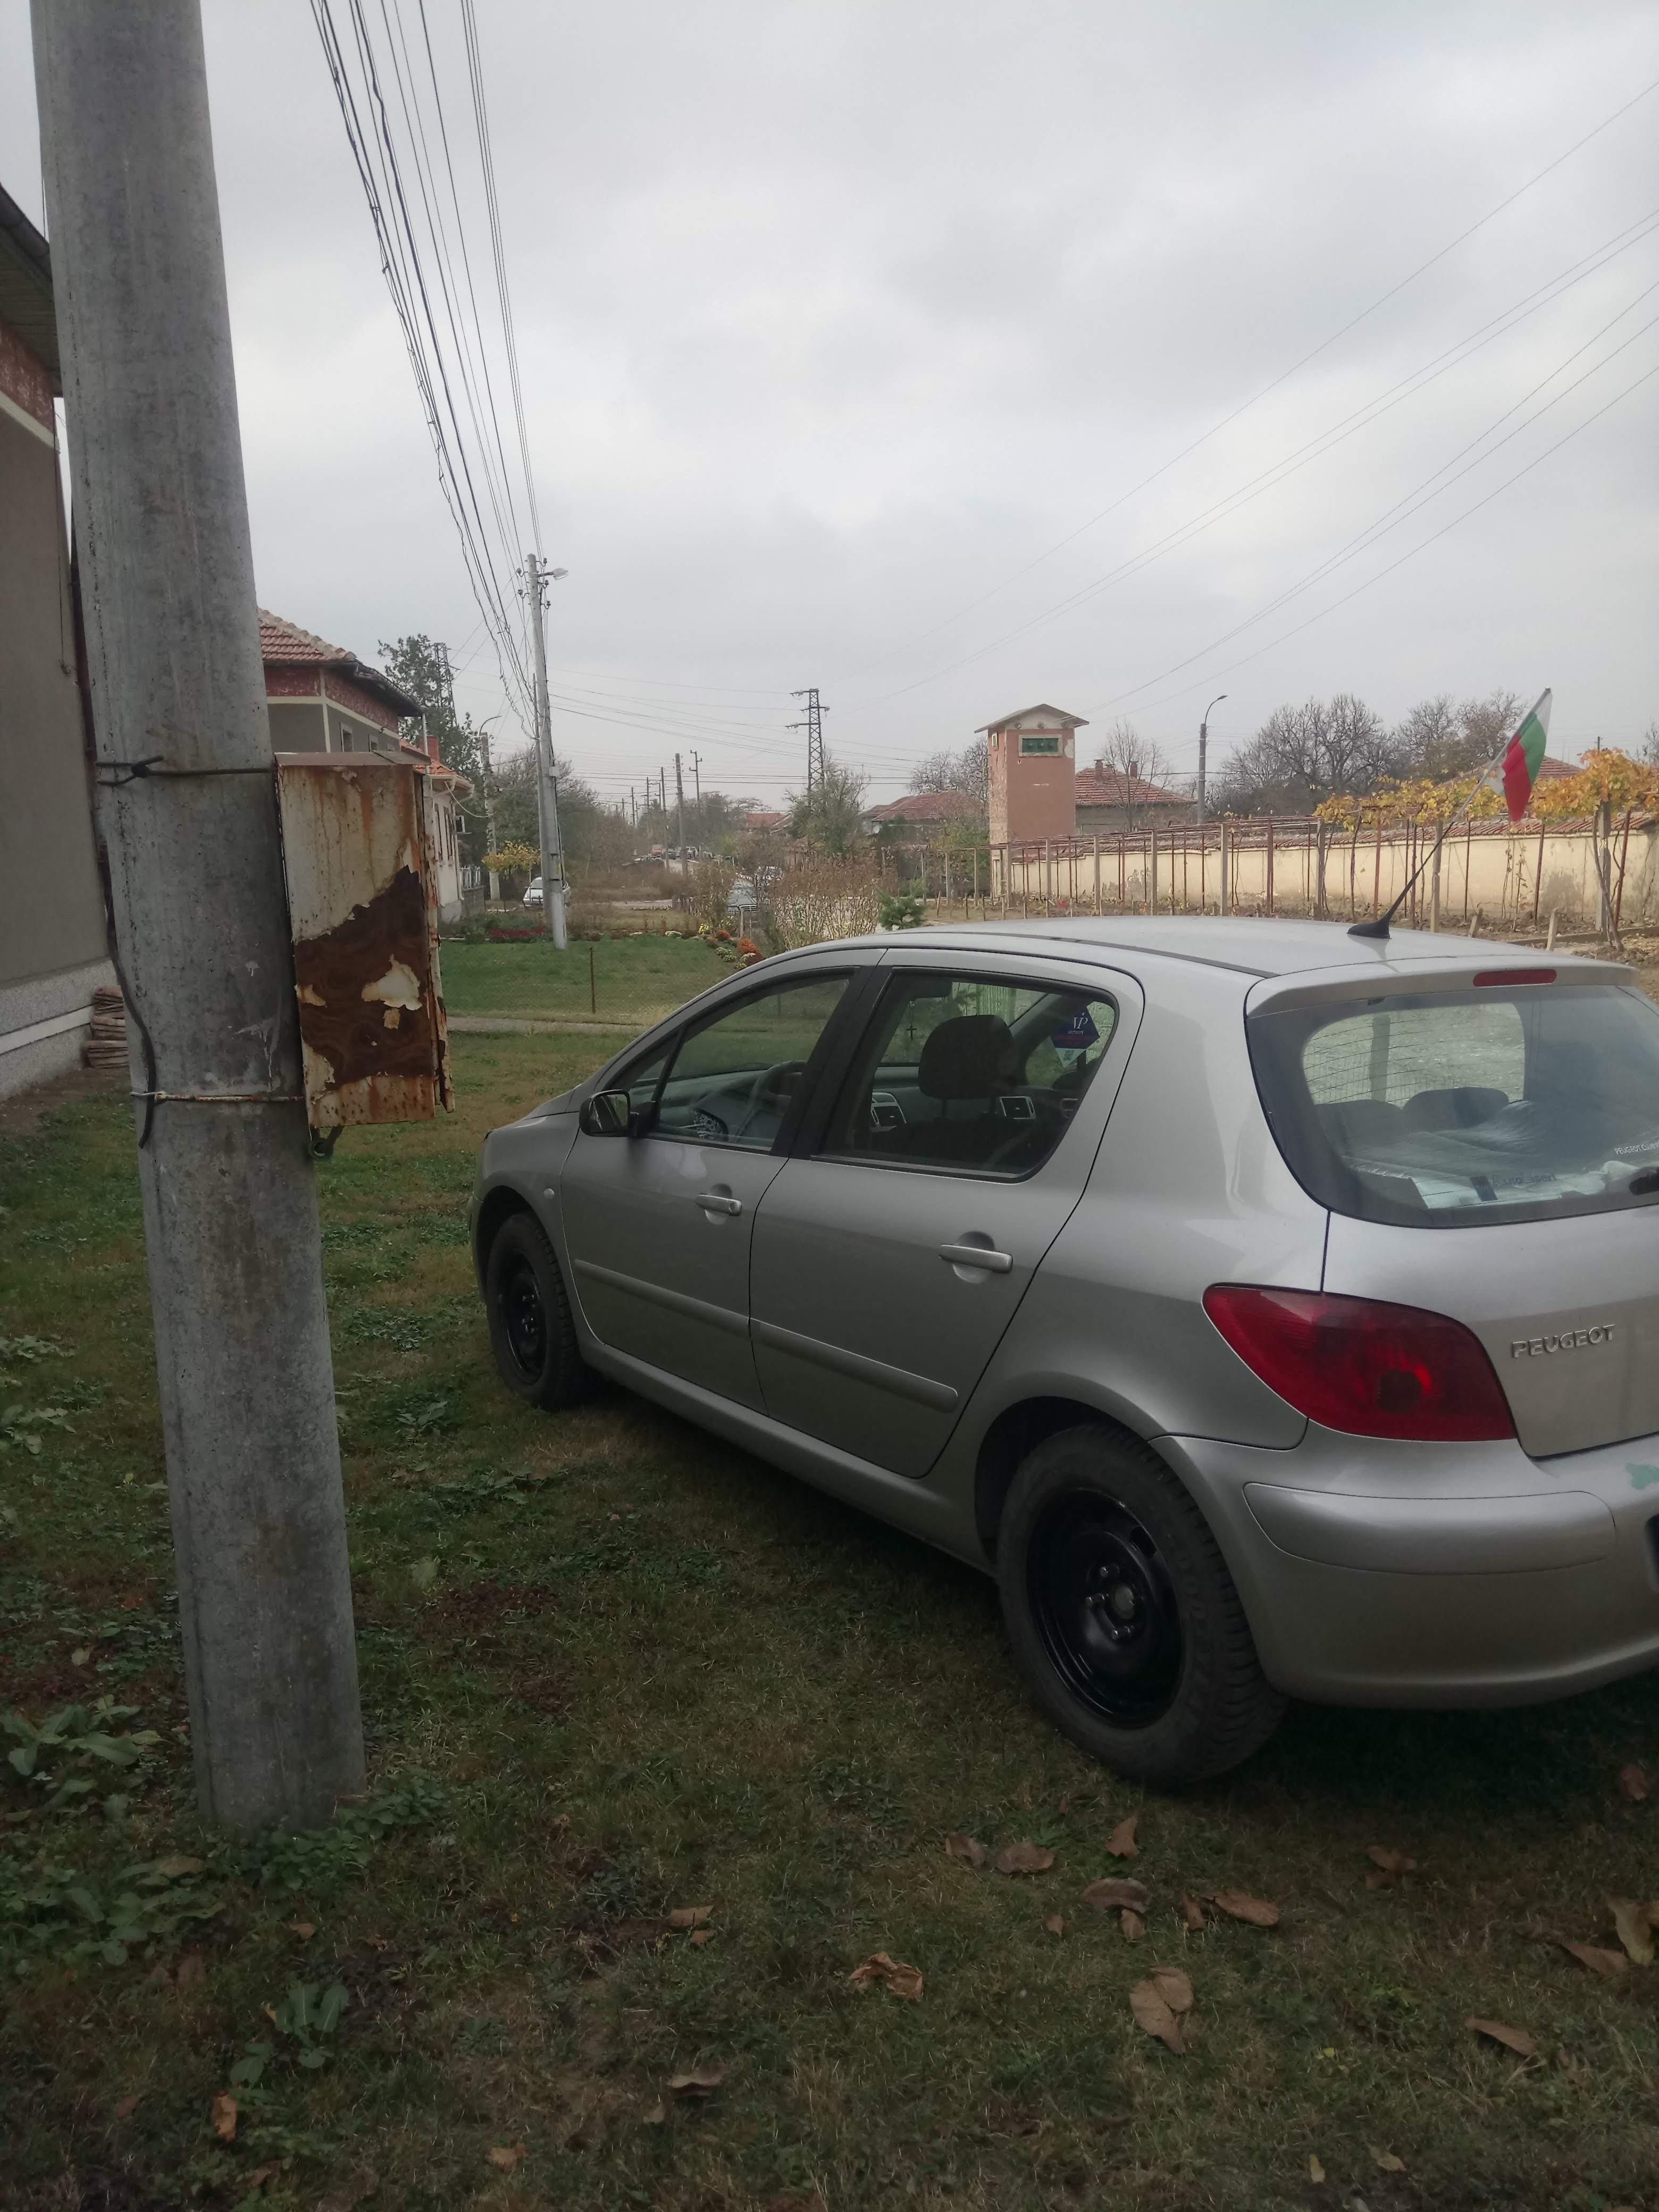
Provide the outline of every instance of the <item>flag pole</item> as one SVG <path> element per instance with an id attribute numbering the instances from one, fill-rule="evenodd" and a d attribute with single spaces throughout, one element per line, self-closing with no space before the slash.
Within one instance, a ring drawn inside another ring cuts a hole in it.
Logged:
<path id="1" fill-rule="evenodd" d="M 1529 724 L 1537 722 L 1541 738 L 1547 736 L 1553 692 L 1547 688 L 1486 766 L 1465 799 L 1445 821 L 1431 851 L 1419 862 L 1389 908 L 1376 918 L 1351 925 L 1346 933 L 1356 939 L 1385 940 L 1389 938 L 1391 923 L 1425 868 L 1433 866 L 1451 831 L 1461 823 L 1480 793 L 1492 786 L 1492 779 L 1507 763 L 1512 750 L 1519 744 Z M 1506 781 L 1504 787 L 1506 801 L 1512 820 L 1520 820 L 1536 775 L 1529 771 L 1519 810 L 1510 797 Z"/>

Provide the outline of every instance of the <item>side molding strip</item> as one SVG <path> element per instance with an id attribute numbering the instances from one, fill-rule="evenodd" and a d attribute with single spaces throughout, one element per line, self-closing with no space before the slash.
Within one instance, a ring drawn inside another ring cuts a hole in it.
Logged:
<path id="1" fill-rule="evenodd" d="M 580 1278 L 630 1295 L 710 1327 L 739 1337 L 749 1335 L 748 1316 L 586 1261 L 574 1261 L 574 1271 Z"/>
<path id="2" fill-rule="evenodd" d="M 759 1320 L 751 1322 L 751 1337 L 759 1344 L 940 1412 L 949 1412 L 957 1406 L 959 1393 L 953 1388 L 892 1365 Z"/>

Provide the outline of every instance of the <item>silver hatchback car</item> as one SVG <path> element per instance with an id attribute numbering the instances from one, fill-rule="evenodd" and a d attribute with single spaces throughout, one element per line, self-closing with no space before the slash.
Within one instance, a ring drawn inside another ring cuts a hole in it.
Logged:
<path id="1" fill-rule="evenodd" d="M 1287 1699 L 1425 1706 L 1502 1705 L 1576 1692 L 1659 1662 L 1659 1016 L 1622 965 L 1413 933 L 1360 941 L 1336 925 L 1175 919 L 1053 921 L 858 939 L 782 956 L 723 982 L 638 1040 L 587 1082 L 487 1139 L 472 1206 L 475 1255 L 501 1376 L 523 1399 L 557 1409 L 599 1372 L 996 1576 L 1013 1656 L 1037 1703 L 1073 1741 L 1125 1773 L 1169 1784 L 1224 1771 L 1264 1741 Z"/>

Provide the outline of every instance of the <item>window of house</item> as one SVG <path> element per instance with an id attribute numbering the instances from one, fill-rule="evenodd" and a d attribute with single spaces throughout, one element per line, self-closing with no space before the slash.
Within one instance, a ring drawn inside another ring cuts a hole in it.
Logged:
<path id="1" fill-rule="evenodd" d="M 1051 735 L 1033 735 L 1022 733 L 1020 743 L 1020 751 L 1023 756 L 1037 755 L 1058 756 L 1060 750 L 1060 738 Z"/>
<path id="2" fill-rule="evenodd" d="M 347 726 L 342 726 L 340 739 L 341 750 L 344 752 L 349 753 L 355 750 L 355 739 L 353 731 Z"/>

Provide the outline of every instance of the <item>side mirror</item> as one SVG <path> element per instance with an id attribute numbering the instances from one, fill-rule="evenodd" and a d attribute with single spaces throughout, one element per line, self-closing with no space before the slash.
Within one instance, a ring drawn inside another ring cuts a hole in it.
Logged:
<path id="1" fill-rule="evenodd" d="M 629 1093 L 623 1090 L 595 1093 L 583 1103 L 579 1114 L 579 1127 L 583 1133 L 598 1137 L 625 1137 L 630 1133 L 631 1106 Z"/>

